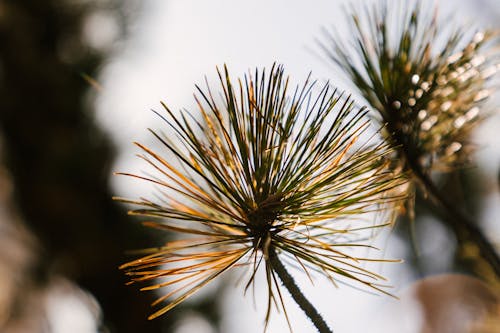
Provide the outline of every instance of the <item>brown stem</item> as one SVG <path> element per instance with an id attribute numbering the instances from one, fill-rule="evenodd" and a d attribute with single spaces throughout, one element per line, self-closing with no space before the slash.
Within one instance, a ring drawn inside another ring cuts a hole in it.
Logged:
<path id="1" fill-rule="evenodd" d="M 405 158 L 408 167 L 425 188 L 430 196 L 434 204 L 443 208 L 447 217 L 447 222 L 453 230 L 458 238 L 464 236 L 477 245 L 482 256 L 490 266 L 498 278 L 500 278 L 500 258 L 496 250 L 484 234 L 477 224 L 473 221 L 444 196 L 427 174 L 424 173 L 417 160 L 417 156 L 411 146 L 407 143 L 406 136 L 399 130 L 395 127 L 390 125 L 395 122 L 390 119 L 387 122 L 388 128 L 391 133 L 394 144 L 400 147 L 399 150 Z M 465 230 L 466 235 L 462 235 L 463 230 Z M 392 110 L 395 114 L 398 110 Z"/>
<path id="2" fill-rule="evenodd" d="M 295 282 L 292 276 L 288 272 L 279 259 L 274 249 L 270 247 L 269 253 L 269 257 L 270 263 L 273 269 L 277 274 L 280 279 L 291 295 L 294 300 L 308 317 L 320 333 L 332 333 L 334 332 L 330 329 L 325 321 L 316 309 L 306 298 L 302 293 L 300 289 Z"/>
<path id="3" fill-rule="evenodd" d="M 467 234 L 466 236 L 477 245 L 482 256 L 488 263 L 499 278 L 500 276 L 500 258 L 496 250 L 489 240 L 486 237 L 478 225 L 462 212 L 442 194 L 431 179 L 417 168 L 412 168 L 415 175 L 426 189 L 433 200 L 436 204 L 442 206 L 449 218 L 447 220 L 449 224 L 457 235 L 458 236 L 462 229 L 460 228 L 464 228 Z"/>

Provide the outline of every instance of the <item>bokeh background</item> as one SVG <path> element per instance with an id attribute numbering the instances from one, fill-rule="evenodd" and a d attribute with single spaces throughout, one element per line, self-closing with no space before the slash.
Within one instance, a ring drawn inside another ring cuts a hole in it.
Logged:
<path id="1" fill-rule="evenodd" d="M 265 288 L 257 288 L 255 296 L 245 295 L 231 273 L 161 319 L 146 321 L 155 293 L 140 293 L 135 286 L 125 286 L 126 279 L 117 267 L 131 258 L 128 250 L 161 244 L 169 236 L 140 227 L 138 221 L 126 215 L 126 208 L 111 199 L 113 195 L 132 197 L 148 194 L 151 189 L 135 181 L 111 175 L 113 171 L 140 172 L 143 167 L 131 142 L 136 141 L 155 146 L 147 127 L 161 129 L 163 125 L 150 109 L 160 110 L 160 101 L 166 101 L 172 109 L 194 108 L 194 84 L 217 81 L 215 66 L 228 65 L 233 75 L 240 76 L 256 67 L 270 66 L 275 61 L 282 63 L 295 84 L 301 82 L 310 71 L 321 82 L 328 80 L 342 88 L 349 87 L 321 55 L 315 39 L 321 36 L 321 27 L 337 26 L 341 31 L 342 9 L 349 1 L 258 0 L 254 1 L 134 0 L 1 0 L 0 5 L 0 333 L 172 332 L 176 333 L 257 332 L 263 328 Z M 485 303 L 496 303 L 487 286 L 457 273 L 477 276 L 491 282 L 477 271 L 477 257 L 467 252 L 423 200 L 418 200 L 414 235 L 419 245 L 419 254 L 414 253 L 410 240 L 410 228 L 401 220 L 394 230 L 380 234 L 372 243 L 382 248 L 383 257 L 405 259 L 405 263 L 379 265 L 376 270 L 386 276 L 400 300 L 361 292 L 345 286 L 337 289 L 321 279 L 312 287 L 304 277 L 297 276 L 300 285 L 337 332 L 422 332 L 422 309 L 413 297 L 421 284 L 434 275 L 435 291 L 456 283 L 459 289 L 478 290 L 472 297 L 479 300 L 474 311 L 480 312 Z M 441 180 L 439 185 L 453 195 L 457 205 L 465 206 L 494 244 L 500 243 L 500 197 L 499 186 L 500 142 L 497 131 L 500 125 L 500 117 L 495 111 L 473 137 L 478 146 L 472 167 L 454 172 Z M 436 0 L 443 15 L 459 23 L 500 28 L 500 7 L 495 0 Z M 297 332 L 314 332 L 313 328 L 292 301 L 286 300 L 292 323 Z M 288 332 L 285 320 L 275 312 L 268 332 Z M 498 326 L 493 325 L 483 332 L 499 332 Z M 492 109 L 499 105 L 498 97 L 493 97 Z"/>

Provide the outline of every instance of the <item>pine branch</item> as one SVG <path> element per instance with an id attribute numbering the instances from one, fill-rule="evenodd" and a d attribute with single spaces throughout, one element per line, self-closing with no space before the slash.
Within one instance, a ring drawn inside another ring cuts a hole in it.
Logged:
<path id="1" fill-rule="evenodd" d="M 444 196 L 431 179 L 417 168 L 412 171 L 419 180 L 426 190 L 434 204 L 442 207 L 447 217 L 446 222 L 452 229 L 457 237 L 458 238 L 463 237 L 473 242 L 479 249 L 481 255 L 490 266 L 498 278 L 500 278 L 500 258 L 495 248 L 491 243 L 477 224 L 472 219 L 459 209 L 451 202 Z M 465 230 L 466 235 L 463 235 L 463 230 Z"/>
<path id="2" fill-rule="evenodd" d="M 307 299 L 302 293 L 300 289 L 295 282 L 292 276 L 288 272 L 279 259 L 278 256 L 273 248 L 270 248 L 269 253 L 269 258 L 271 265 L 273 269 L 278 275 L 283 284 L 287 289 L 292 297 L 318 330 L 318 332 L 323 333 L 333 333 L 321 315 L 317 310 Z"/>

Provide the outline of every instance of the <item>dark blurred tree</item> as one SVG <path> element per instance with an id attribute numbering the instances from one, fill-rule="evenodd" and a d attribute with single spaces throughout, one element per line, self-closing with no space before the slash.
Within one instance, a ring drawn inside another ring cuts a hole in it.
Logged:
<path id="1" fill-rule="evenodd" d="M 82 23 L 96 4 L 90 1 L 38 0 L 7 0 L 0 3 L 0 134 L 3 138 L 5 161 L 13 180 L 15 202 L 25 222 L 40 241 L 43 251 L 39 254 L 33 276 L 34 282 L 41 286 L 49 282 L 50 276 L 61 275 L 71 279 L 96 297 L 102 308 L 104 316 L 104 332 L 160 332 L 169 317 L 153 321 L 146 321 L 153 295 L 142 293 L 124 285 L 125 280 L 117 266 L 127 260 L 125 250 L 141 247 L 153 236 L 145 234 L 146 230 L 129 219 L 121 207 L 111 200 L 112 195 L 108 187 L 109 167 L 115 151 L 105 134 L 94 123 L 92 106 L 88 101 L 88 92 L 91 86 L 81 75 L 94 76 L 103 58 L 101 53 L 87 46 L 82 35 Z M 24 295 L 18 295 L 21 303 Z"/>

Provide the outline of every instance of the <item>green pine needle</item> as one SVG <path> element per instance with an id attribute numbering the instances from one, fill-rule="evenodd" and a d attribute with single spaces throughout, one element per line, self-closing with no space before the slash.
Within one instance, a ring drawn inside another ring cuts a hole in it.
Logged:
<path id="1" fill-rule="evenodd" d="M 391 209 L 402 199 L 396 190 L 406 180 L 389 170 L 386 156 L 393 153 L 386 143 L 358 142 L 368 127 L 365 108 L 355 109 L 353 100 L 340 95 L 326 84 L 315 93 L 316 85 L 308 79 L 302 86 L 291 89 L 282 67 L 274 65 L 269 72 L 258 70 L 235 83 L 230 79 L 227 68 L 218 72 L 222 90 L 221 99 L 216 99 L 209 90 L 198 89 L 198 110 L 191 115 L 185 112 L 178 115 L 163 104 L 165 111 L 157 114 L 166 122 L 168 137 L 151 131 L 165 149 L 160 153 L 138 143 L 142 153 L 141 158 L 158 173 L 158 177 L 126 174 L 152 183 L 162 190 L 160 197 L 153 199 L 123 200 L 138 207 L 130 213 L 153 218 L 145 225 L 176 233 L 177 239 L 160 248 L 145 250 L 145 256 L 121 266 L 134 282 L 150 282 L 143 290 L 165 288 L 166 292 L 155 304 L 166 303 L 149 318 L 161 316 L 227 270 L 243 266 L 250 270 L 247 287 L 252 285 L 259 266 L 265 265 L 269 292 L 267 322 L 273 303 L 283 306 L 279 284 L 269 258 L 271 252 L 307 272 L 319 272 L 333 281 L 354 281 L 383 292 L 387 291 L 377 283 L 382 277 L 362 267 L 362 263 L 376 259 L 355 257 L 348 252 L 350 247 L 370 245 L 355 241 L 364 228 L 378 228 L 391 223 Z M 346 219 L 364 224 L 360 229 L 345 227 Z M 387 219 L 381 223 L 374 220 L 383 216 Z"/>
<path id="2" fill-rule="evenodd" d="M 486 115 L 483 105 L 490 93 L 494 75 L 500 66 L 498 48 L 492 47 L 495 37 L 491 31 L 473 31 L 464 28 L 450 29 L 453 23 L 447 22 L 444 28 L 437 23 L 437 8 L 425 7 L 426 2 L 411 1 L 400 4 L 381 1 L 373 7 L 366 6 L 352 10 L 350 25 L 351 35 L 347 38 L 340 36 L 336 30 L 326 33 L 326 37 L 320 44 L 328 56 L 353 82 L 355 88 L 377 112 L 379 121 L 387 125 L 387 138 L 398 147 L 400 166 L 404 169 L 427 173 L 434 170 L 447 171 L 465 163 L 474 147 L 470 142 L 470 133 Z"/>

